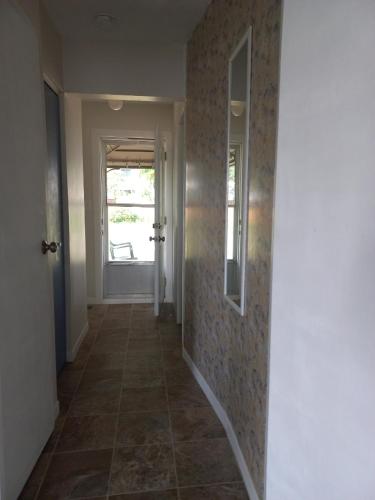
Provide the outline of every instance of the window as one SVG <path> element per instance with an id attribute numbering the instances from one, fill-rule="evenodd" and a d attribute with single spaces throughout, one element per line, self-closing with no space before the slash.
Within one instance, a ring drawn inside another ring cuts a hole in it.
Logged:
<path id="1" fill-rule="evenodd" d="M 106 145 L 105 189 L 105 204 L 107 256 L 109 262 L 154 262 L 154 244 L 148 240 L 153 231 L 155 213 L 154 201 L 155 197 L 155 176 L 153 158 L 153 149 L 134 148 L 126 144 L 120 145 Z"/>
<path id="2" fill-rule="evenodd" d="M 241 151 L 239 145 L 232 144 L 230 148 L 230 156 L 228 168 L 228 174 L 227 187 L 228 191 L 227 196 L 227 259 L 229 260 L 238 261 L 238 245 L 241 228 L 241 221 L 240 217 L 241 211 L 241 204 L 239 188 L 238 187 L 240 183 L 238 178 L 240 174 L 240 170 L 239 168 Z"/>

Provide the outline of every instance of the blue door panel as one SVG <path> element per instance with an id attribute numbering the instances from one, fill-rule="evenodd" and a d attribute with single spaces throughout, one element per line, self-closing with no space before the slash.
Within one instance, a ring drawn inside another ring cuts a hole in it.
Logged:
<path id="1" fill-rule="evenodd" d="M 66 362 L 66 329 L 65 306 L 65 277 L 64 264 L 63 231 L 62 183 L 61 153 L 60 134 L 60 122 L 59 99 L 55 92 L 45 83 L 46 124 L 47 129 L 48 164 L 47 169 L 47 191 L 46 195 L 47 207 L 47 238 L 49 242 L 53 241 L 62 244 L 58 248 L 57 252 L 49 255 L 52 268 L 53 280 L 53 294 L 55 321 L 56 368 L 58 374 L 61 370 Z"/>

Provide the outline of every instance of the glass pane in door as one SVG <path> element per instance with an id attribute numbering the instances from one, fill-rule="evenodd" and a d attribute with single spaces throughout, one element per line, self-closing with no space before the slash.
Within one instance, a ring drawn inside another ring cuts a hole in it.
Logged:
<path id="1" fill-rule="evenodd" d="M 107 194 L 107 204 L 128 204 L 141 205 L 154 204 L 154 187 L 155 175 L 154 168 L 130 167 L 119 168 L 107 167 L 106 172 Z"/>
<path id="2" fill-rule="evenodd" d="M 153 241 L 149 242 L 149 238 L 153 233 L 152 226 L 154 222 L 154 207 L 120 207 L 108 206 L 108 257 L 109 261 L 148 262 L 154 261 L 154 254 L 155 246 Z"/>

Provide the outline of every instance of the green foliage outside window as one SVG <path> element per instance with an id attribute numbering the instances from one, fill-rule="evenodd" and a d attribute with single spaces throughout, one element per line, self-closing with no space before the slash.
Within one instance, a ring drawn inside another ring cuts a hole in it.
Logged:
<path id="1" fill-rule="evenodd" d="M 111 216 L 113 217 L 110 217 L 110 222 L 115 223 L 124 223 L 122 222 L 130 223 L 134 223 L 143 221 L 143 217 L 139 216 L 140 215 L 128 213 L 126 209 L 125 209 L 121 211 L 118 211 Z"/>

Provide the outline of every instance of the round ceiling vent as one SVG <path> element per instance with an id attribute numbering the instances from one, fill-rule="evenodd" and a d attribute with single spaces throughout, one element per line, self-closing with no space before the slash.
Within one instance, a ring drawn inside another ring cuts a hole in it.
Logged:
<path id="1" fill-rule="evenodd" d="M 95 23 L 99 28 L 104 29 L 108 29 L 114 25 L 116 21 L 114 17 L 109 14 L 105 13 L 100 13 L 96 15 L 94 19 Z"/>

